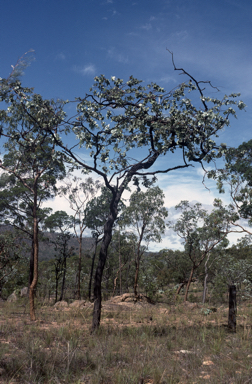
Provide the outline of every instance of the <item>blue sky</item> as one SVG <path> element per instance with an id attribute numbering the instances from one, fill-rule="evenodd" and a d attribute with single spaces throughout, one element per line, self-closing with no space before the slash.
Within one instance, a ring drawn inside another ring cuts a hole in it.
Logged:
<path id="1" fill-rule="evenodd" d="M 94 76 L 101 74 L 119 77 L 127 80 L 131 74 L 147 83 L 152 81 L 156 82 L 168 91 L 182 81 L 178 73 L 174 72 L 170 56 L 166 48 L 174 52 L 176 65 L 183 68 L 199 80 L 211 80 L 214 85 L 220 88 L 220 98 L 226 93 L 241 92 L 243 101 L 247 104 L 246 113 L 238 112 L 238 120 L 231 120 L 231 127 L 221 134 L 221 141 L 233 147 L 251 138 L 252 96 L 252 0 L 190 0 L 59 0 L 4 0 L 1 5 L 0 46 L 0 77 L 7 77 L 16 61 L 24 52 L 33 49 L 35 59 L 25 72 L 22 82 L 47 98 L 73 99 L 78 96 L 84 96 L 92 84 Z M 165 190 L 167 207 L 172 207 L 182 199 L 195 200 L 210 205 L 217 193 L 212 183 L 211 192 L 207 191 L 201 183 L 203 173 L 198 169 L 180 172 L 159 179 L 159 185 Z M 162 242 L 161 247 L 165 246 L 169 243 Z"/>

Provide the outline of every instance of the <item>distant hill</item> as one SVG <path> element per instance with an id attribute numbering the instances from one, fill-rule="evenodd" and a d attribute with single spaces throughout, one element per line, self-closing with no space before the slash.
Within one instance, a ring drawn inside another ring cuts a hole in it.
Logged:
<path id="1" fill-rule="evenodd" d="M 54 257 L 54 253 L 55 254 L 53 241 L 55 241 L 58 233 L 43 232 L 41 236 L 41 234 L 39 235 L 44 239 L 39 241 L 39 260 L 49 260 Z M 94 239 L 91 237 L 84 237 L 82 240 L 82 249 L 83 253 L 88 253 L 92 252 L 94 245 Z M 76 237 L 72 237 L 69 242 L 69 246 L 74 248 L 74 253 L 78 254 L 79 246 L 79 245 L 78 241 Z M 13 227 L 8 225 L 0 225 L 0 234 L 5 232 L 8 231 L 13 231 Z M 24 237 L 25 242 L 29 245 L 30 240 Z M 22 234 L 21 230 L 20 233 Z"/>

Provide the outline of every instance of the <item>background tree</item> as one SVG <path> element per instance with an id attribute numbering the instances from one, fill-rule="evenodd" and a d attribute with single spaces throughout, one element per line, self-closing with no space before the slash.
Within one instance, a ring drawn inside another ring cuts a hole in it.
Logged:
<path id="1" fill-rule="evenodd" d="M 81 273 L 82 249 L 83 234 L 85 230 L 90 224 L 90 216 L 87 218 L 88 212 L 87 207 L 88 204 L 100 190 L 101 186 L 100 182 L 89 177 L 82 181 L 82 179 L 77 177 L 73 177 L 72 179 L 66 179 L 64 184 L 61 188 L 61 194 L 63 194 L 69 203 L 70 207 L 74 212 L 73 217 L 73 227 L 75 235 L 78 240 L 79 246 L 79 260 L 78 264 L 77 287 L 77 299 L 80 300 L 81 298 L 81 291 L 80 287 Z M 94 212 L 94 214 L 98 214 L 98 212 Z"/>
<path id="2" fill-rule="evenodd" d="M 23 196 L 26 194 L 28 199 L 27 207 L 20 203 L 21 211 L 30 211 L 30 215 L 32 223 L 32 248 L 31 265 L 30 270 L 33 271 L 29 290 L 30 312 L 31 320 L 35 320 L 34 295 L 38 279 L 38 228 L 40 204 L 53 195 L 56 182 L 56 178 L 63 177 L 65 172 L 62 160 L 62 154 L 55 152 L 55 144 L 45 128 L 49 129 L 58 124 L 61 119 L 60 114 L 61 108 L 57 108 L 53 101 L 43 100 L 40 95 L 34 94 L 31 89 L 22 87 L 19 78 L 23 68 L 27 65 L 28 61 L 22 57 L 13 68 L 13 71 L 7 79 L 0 79 L 0 100 L 8 105 L 5 109 L 0 109 L 0 134 L 6 138 L 4 145 L 4 156 L 3 160 L 0 164 L 0 168 L 14 178 L 19 185 L 25 188 Z M 10 211 L 10 205 L 3 208 Z M 5 198 L 4 203 L 7 199 L 5 193 Z M 12 178 L 11 183 L 15 182 Z"/>
<path id="3" fill-rule="evenodd" d="M 21 265 L 27 262 L 27 258 L 25 256 L 24 251 L 25 245 L 19 237 L 17 233 L 6 231 L 0 234 L 0 296 L 2 299 L 2 291 L 5 284 L 9 281 L 13 281 L 15 276 L 19 273 Z"/>
<path id="4" fill-rule="evenodd" d="M 232 231 L 232 222 L 235 222 L 238 218 L 236 213 L 232 210 L 231 206 L 229 211 L 227 208 L 223 207 L 220 200 L 215 200 L 214 204 L 215 208 L 209 215 L 206 210 L 202 209 L 202 206 L 199 202 L 191 206 L 188 201 L 183 201 L 174 208 L 181 211 L 181 215 L 174 226 L 173 225 L 174 230 L 183 241 L 185 248 L 185 252 L 191 263 L 191 271 L 188 280 L 184 300 L 187 300 L 189 288 L 196 269 L 198 269 L 203 262 L 206 261 L 209 255 L 215 247 L 221 243 L 227 247 L 228 243 L 226 240 L 227 235 Z"/>
<path id="5" fill-rule="evenodd" d="M 131 194 L 128 207 L 124 209 L 123 218 L 124 224 L 129 225 L 137 236 L 137 247 L 135 255 L 135 268 L 134 293 L 136 298 L 138 295 L 138 282 L 140 262 L 143 255 L 147 250 L 150 241 L 159 242 L 161 241 L 161 235 L 164 234 L 165 228 L 165 219 L 168 215 L 168 211 L 164 206 L 164 192 L 158 187 L 153 187 L 144 192 L 138 191 Z M 143 247 L 143 241 L 145 244 Z"/>
<path id="6" fill-rule="evenodd" d="M 210 178 L 214 178 L 217 182 L 217 186 L 220 193 L 224 193 L 227 187 L 231 197 L 233 207 L 241 219 L 245 219 L 250 226 L 252 223 L 252 140 L 242 143 L 238 148 L 230 148 L 226 151 L 225 156 L 226 163 L 225 164 L 225 168 L 211 171 L 208 176 Z M 252 234 L 251 230 L 247 228 L 245 224 L 241 221 L 232 224 L 245 233 Z"/>
<path id="7" fill-rule="evenodd" d="M 68 243 L 72 236 L 72 235 L 68 230 L 73 227 L 74 217 L 70 216 L 64 211 L 56 211 L 55 213 L 46 218 L 44 228 L 53 232 L 58 233 L 56 240 L 52 242 L 55 246 L 55 259 L 54 263 L 55 277 L 55 302 L 58 302 L 58 286 L 60 278 L 62 277 L 61 292 L 59 299 L 61 302 L 64 294 L 66 277 L 67 265 L 67 259 L 73 254 L 73 250 Z"/>
<path id="8" fill-rule="evenodd" d="M 65 172 L 63 163 L 60 158 L 55 157 L 54 150 L 54 144 L 49 139 L 46 134 L 41 134 L 37 131 L 37 127 L 33 125 L 33 119 L 29 116 L 22 115 L 21 111 L 14 111 L 18 114 L 19 120 L 16 125 L 6 128 L 8 139 L 4 146 L 7 152 L 4 156 L 0 166 L 5 172 L 1 177 L 1 186 L 3 187 L 0 193 L 0 207 L 2 222 L 10 224 L 21 230 L 30 237 L 31 241 L 30 276 L 30 287 L 29 291 L 30 303 L 30 318 L 35 321 L 34 298 L 34 294 L 38 279 L 38 243 L 39 225 L 46 215 L 51 210 L 40 207 L 42 203 L 50 198 L 54 195 L 56 188 L 56 180 L 64 176 Z M 40 111 L 33 111 L 32 109 L 31 113 L 38 114 L 40 115 Z M 13 106 L 14 110 L 17 108 L 21 106 Z M 6 124 L 10 124 L 7 120 Z"/>

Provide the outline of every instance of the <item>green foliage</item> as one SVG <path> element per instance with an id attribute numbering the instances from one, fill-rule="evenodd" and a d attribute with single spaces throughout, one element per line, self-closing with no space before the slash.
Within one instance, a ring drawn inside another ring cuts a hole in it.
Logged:
<path id="1" fill-rule="evenodd" d="M 12 293 L 15 288 L 22 286 L 28 282 L 24 279 L 27 277 L 24 271 L 28 264 L 28 260 L 25 254 L 26 246 L 22 240 L 17 233 L 9 232 L 4 232 L 0 234 L 0 295 L 8 296 L 8 294 Z"/>
<path id="2" fill-rule="evenodd" d="M 139 239 L 143 231 L 142 239 L 148 243 L 151 241 L 161 242 L 161 235 L 164 234 L 165 228 L 165 223 L 164 219 L 168 216 L 168 212 L 164 205 L 164 193 L 158 186 L 156 187 L 149 188 L 146 192 L 138 191 L 131 194 L 128 207 L 126 207 L 123 213 L 123 217 L 121 222 L 133 228 L 137 232 Z"/>
<path id="3" fill-rule="evenodd" d="M 45 219 L 44 225 L 44 229 L 48 230 L 51 232 L 59 232 L 64 233 L 68 231 L 72 226 L 73 222 L 73 217 L 68 215 L 65 211 L 56 211 L 56 212 L 52 214 Z"/>
<path id="4" fill-rule="evenodd" d="M 215 208 L 209 213 L 203 209 L 201 204 L 197 203 L 193 206 L 190 205 L 188 201 L 180 201 L 182 202 L 175 207 L 181 210 L 181 216 L 173 227 L 177 234 L 182 238 L 185 245 L 185 249 L 193 263 L 197 264 L 202 261 L 209 252 L 215 247 L 220 244 L 224 246 L 228 245 L 226 237 L 231 230 L 232 223 L 238 219 L 237 214 L 233 211 L 232 206 L 226 207 L 223 206 L 221 200 L 215 199 L 214 204 Z"/>
<path id="5" fill-rule="evenodd" d="M 224 193 L 227 186 L 233 202 L 233 208 L 241 218 L 247 219 L 249 224 L 252 224 L 252 174 L 252 140 L 242 143 L 238 148 L 230 148 L 226 151 L 225 156 L 226 163 L 224 169 L 209 172 L 208 177 L 216 180 L 218 189 L 222 193 Z M 249 233 L 251 232 L 240 225 L 241 229 Z"/>

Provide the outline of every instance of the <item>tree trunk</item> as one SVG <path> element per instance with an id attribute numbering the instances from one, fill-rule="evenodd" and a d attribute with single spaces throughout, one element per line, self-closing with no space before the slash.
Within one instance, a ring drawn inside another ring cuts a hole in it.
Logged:
<path id="1" fill-rule="evenodd" d="M 194 270 L 194 266 L 191 271 L 189 279 L 187 285 L 185 294 L 184 301 L 187 301 L 189 289 L 190 285 L 192 281 Z"/>
<path id="2" fill-rule="evenodd" d="M 120 227 L 119 229 L 119 263 L 120 279 L 120 295 L 122 295 L 122 284 L 121 269 L 121 254 L 120 239 Z M 113 296 L 115 291 L 115 286 L 114 289 Z"/>
<path id="3" fill-rule="evenodd" d="M 101 285 L 103 272 L 107 257 L 107 250 L 112 238 L 112 229 L 118 213 L 117 209 L 121 194 L 118 194 L 115 200 L 111 203 L 109 216 L 104 226 L 104 237 L 103 237 L 100 251 L 99 255 L 99 259 L 95 275 L 94 282 L 94 304 L 93 315 L 92 328 L 92 332 L 96 330 L 100 326 L 101 308 L 101 301 L 102 297 L 101 292 Z"/>
<path id="4" fill-rule="evenodd" d="M 79 238 L 79 259 L 78 274 L 77 291 L 77 299 L 80 300 L 81 298 L 80 288 L 81 272 L 81 268 L 82 252 L 82 233 Z"/>
<path id="5" fill-rule="evenodd" d="M 234 285 L 230 285 L 229 288 L 229 308 L 228 323 L 228 327 L 234 332 L 236 332 L 236 313 L 237 309 L 236 304 L 236 286 Z"/>
<path id="6" fill-rule="evenodd" d="M 99 256 L 99 260 L 96 271 L 94 281 L 94 307 L 93 314 L 92 331 L 94 331 L 98 328 L 100 324 L 101 310 L 101 285 L 103 272 L 107 256 L 107 251 L 109 244 L 111 240 L 111 234 L 110 236 L 108 232 L 104 237 L 104 239 L 102 243 Z M 112 232 L 112 228 L 111 226 L 111 230 Z"/>
<path id="7" fill-rule="evenodd" d="M 142 243 L 145 228 L 145 224 L 144 223 L 141 229 L 141 232 L 138 244 L 137 254 L 136 261 L 136 268 L 134 284 L 134 294 L 136 298 L 138 295 L 137 289 L 138 283 L 139 270 L 140 264 L 140 260 L 141 256 L 140 251 L 141 241 Z"/>
<path id="8" fill-rule="evenodd" d="M 134 282 L 134 294 L 136 298 L 138 295 L 137 289 L 138 283 L 139 266 L 139 260 L 137 260 L 136 265 L 135 277 Z"/>
<path id="9" fill-rule="evenodd" d="M 155 151 L 151 157 L 145 162 L 141 162 L 132 166 L 130 170 L 124 172 L 126 173 L 124 180 L 121 185 L 117 191 L 111 187 L 111 192 L 113 193 L 113 197 L 110 206 L 110 212 L 107 221 L 104 226 L 104 235 L 100 251 L 98 265 L 96 271 L 94 285 L 94 308 L 93 313 L 92 332 L 96 330 L 100 326 L 101 306 L 101 288 L 102 276 L 104 268 L 106 262 L 107 254 L 108 247 L 111 241 L 112 235 L 112 231 L 113 225 L 117 217 L 118 211 L 118 205 L 121 198 L 123 192 L 130 182 L 133 176 L 140 170 L 145 169 L 149 169 L 155 162 L 159 156 L 159 152 Z"/>
<path id="10" fill-rule="evenodd" d="M 208 263 L 210 255 L 210 253 L 208 253 L 208 256 L 205 263 L 205 273 L 204 284 L 203 295 L 202 302 L 204 305 L 206 298 L 207 287 L 208 271 Z"/>
<path id="11" fill-rule="evenodd" d="M 59 271 L 56 265 L 55 270 L 55 303 L 57 302 L 58 298 L 58 291 L 59 275 Z"/>
<path id="12" fill-rule="evenodd" d="M 202 303 L 205 304 L 206 296 L 207 288 L 207 284 L 208 274 L 206 270 L 204 281 L 204 285 L 203 294 Z"/>
<path id="13" fill-rule="evenodd" d="M 38 230 L 37 209 L 37 188 L 35 185 L 34 192 L 34 196 L 33 217 L 33 243 L 34 259 L 33 257 L 34 264 L 33 275 L 33 279 L 30 285 L 29 293 L 30 313 L 30 317 L 31 321 L 35 321 L 36 320 L 34 303 L 34 296 L 37 283 L 38 279 L 38 252 L 39 248 L 38 239 Z"/>
<path id="14" fill-rule="evenodd" d="M 34 272 L 34 236 L 32 236 L 31 253 L 30 257 L 30 261 L 29 278 L 29 287 L 32 284 Z"/>
<path id="15" fill-rule="evenodd" d="M 176 304 L 177 298 L 182 288 L 184 287 L 185 283 L 184 281 L 183 283 L 181 283 L 177 290 L 175 296 L 174 301 Z"/>
<path id="16" fill-rule="evenodd" d="M 93 276 L 94 264 L 96 253 L 97 247 L 99 240 L 98 242 L 98 238 L 96 238 L 95 243 L 95 247 L 94 254 L 93 254 L 91 267 L 90 274 L 89 284 L 88 291 L 88 295 L 90 302 L 91 300 L 91 289 Z"/>
<path id="17" fill-rule="evenodd" d="M 61 289 L 61 294 L 59 300 L 60 301 L 62 301 L 64 296 L 65 283 L 66 269 L 66 257 L 64 257 L 63 272 L 62 284 Z"/>

